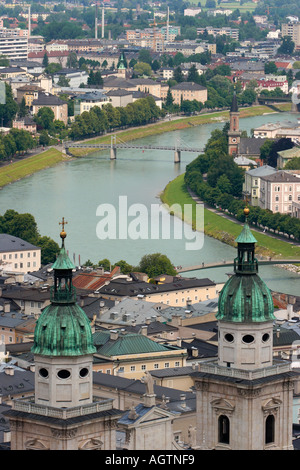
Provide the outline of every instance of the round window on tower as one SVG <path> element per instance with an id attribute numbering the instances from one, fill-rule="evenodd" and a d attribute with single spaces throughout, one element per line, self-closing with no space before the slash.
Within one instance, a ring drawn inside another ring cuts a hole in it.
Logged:
<path id="1" fill-rule="evenodd" d="M 85 367 L 81 369 L 80 368 L 79 375 L 82 378 L 87 377 L 89 373 L 89 369 Z"/>
<path id="2" fill-rule="evenodd" d="M 253 336 L 249 334 L 245 335 L 244 335 L 242 339 L 243 342 L 247 344 L 251 344 L 254 340 L 254 336 Z"/>
<path id="3" fill-rule="evenodd" d="M 58 371 L 57 376 L 61 379 L 67 379 L 71 376 L 71 372 L 69 370 L 63 369 Z"/>
<path id="4" fill-rule="evenodd" d="M 263 342 L 267 342 L 270 338 L 270 335 L 268 333 L 264 333 L 266 334 L 263 334 L 262 339 Z"/>
<path id="5" fill-rule="evenodd" d="M 234 336 L 232 334 L 228 333 L 226 333 L 224 337 L 227 342 L 232 343 L 234 340 Z"/>
<path id="6" fill-rule="evenodd" d="M 43 378 L 48 378 L 49 374 L 47 369 L 45 368 L 41 368 L 39 371 L 39 375 Z"/>

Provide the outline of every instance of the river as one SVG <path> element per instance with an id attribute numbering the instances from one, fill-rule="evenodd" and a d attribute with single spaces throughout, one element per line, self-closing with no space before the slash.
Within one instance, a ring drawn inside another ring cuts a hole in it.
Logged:
<path id="1" fill-rule="evenodd" d="M 185 171 L 186 165 L 198 155 L 188 152 L 181 153 L 181 164 L 174 164 L 174 153 L 166 151 L 140 151 L 127 149 L 118 151 L 117 160 L 110 161 L 108 151 L 99 151 L 82 158 L 73 159 L 37 173 L 3 188 L 0 192 L 0 214 L 11 208 L 21 213 L 30 212 L 35 218 L 41 235 L 48 235 L 59 243 L 60 222 L 63 216 L 68 223 L 66 227 L 67 235 L 66 245 L 70 258 L 75 260 L 75 264 L 83 263 L 89 259 L 94 263 L 106 257 L 113 263 L 122 259 L 136 266 L 144 254 L 159 252 L 167 255 L 175 266 L 188 266 L 202 263 L 233 259 L 236 254 L 235 249 L 209 237 L 204 237 L 202 247 L 199 243 L 196 249 L 187 249 L 188 237 L 195 237 L 189 226 L 183 225 L 179 219 L 173 220 L 170 239 L 154 239 L 150 232 L 152 219 L 150 214 L 151 206 L 156 207 L 160 203 L 159 194 L 165 187 L 167 183 Z M 213 129 L 224 127 L 224 122 L 216 121 L 208 124 L 141 139 L 138 143 L 150 145 L 155 143 L 162 145 L 175 144 L 176 139 L 186 146 L 204 147 Z M 299 279 L 297 275 L 275 267 L 260 267 L 260 274 L 271 289 L 294 294 L 299 294 Z M 267 122 L 274 122 L 288 120 L 296 121 L 297 115 L 286 113 L 279 113 L 241 119 L 240 128 L 247 131 L 249 136 L 251 129 Z M 99 239 L 100 225 L 107 221 L 106 230 L 113 231 L 114 214 L 117 221 L 127 216 L 128 238 L 118 232 L 119 227 L 117 222 L 115 239 Z M 217 282 L 224 282 L 227 278 L 228 267 L 187 273 L 186 276 L 207 277 Z M 141 231 L 145 234 L 144 239 L 134 239 L 135 234 Z M 165 211 L 162 217 L 161 227 L 167 221 L 168 215 Z M 104 213 L 104 204 L 111 204 L 105 208 L 109 211 Z M 148 223 L 148 238 L 144 231 Z M 135 216 L 130 216 L 130 209 Z"/>

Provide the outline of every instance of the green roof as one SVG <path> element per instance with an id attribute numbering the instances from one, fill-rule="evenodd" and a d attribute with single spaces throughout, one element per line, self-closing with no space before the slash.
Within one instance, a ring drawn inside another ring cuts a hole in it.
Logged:
<path id="1" fill-rule="evenodd" d="M 238 243 L 247 243 L 245 244 L 252 243 L 257 243 L 257 241 L 250 230 L 250 229 L 247 223 L 244 226 L 242 231 L 236 239 L 235 241 Z"/>
<path id="2" fill-rule="evenodd" d="M 96 350 L 93 344 L 93 338 L 89 320 L 85 313 L 77 303 L 63 305 L 57 305 L 51 304 L 46 307 L 37 321 L 34 334 L 34 344 L 31 351 L 36 354 L 58 356 L 73 356 L 89 354 L 93 354 Z"/>
<path id="3" fill-rule="evenodd" d="M 95 345 L 97 348 L 97 353 L 108 357 L 125 355 L 130 354 L 136 354 L 151 353 L 164 352 L 181 348 L 160 344 L 144 335 L 135 333 L 127 334 L 119 333 L 117 340 L 110 339 L 110 332 L 102 332 L 98 333 L 96 332 L 93 336 Z"/>
<path id="4" fill-rule="evenodd" d="M 275 319 L 274 312 L 274 307 L 271 292 L 262 279 L 256 274 L 247 275 L 241 274 L 236 274 L 229 278 L 220 293 L 218 303 L 218 312 L 216 316 L 218 320 L 243 323 L 261 322 L 270 321 Z"/>
<path id="5" fill-rule="evenodd" d="M 55 270 L 65 270 L 74 269 L 75 267 L 74 265 L 69 258 L 64 246 L 63 245 L 56 260 L 52 267 L 54 271 Z"/>

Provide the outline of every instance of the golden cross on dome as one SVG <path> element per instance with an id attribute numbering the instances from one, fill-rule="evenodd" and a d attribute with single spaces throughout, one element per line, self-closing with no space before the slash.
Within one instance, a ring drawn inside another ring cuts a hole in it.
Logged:
<path id="1" fill-rule="evenodd" d="M 62 219 L 62 222 L 59 222 L 59 225 L 62 225 L 62 231 L 60 233 L 60 237 L 62 238 L 63 242 L 67 235 L 64 229 L 65 225 L 66 224 L 69 222 L 65 221 L 64 216 Z"/>
<path id="2" fill-rule="evenodd" d="M 64 216 L 62 219 L 62 222 L 59 222 L 59 225 L 62 225 L 62 231 L 64 231 L 64 225 L 68 223 L 68 222 L 64 220 Z"/>

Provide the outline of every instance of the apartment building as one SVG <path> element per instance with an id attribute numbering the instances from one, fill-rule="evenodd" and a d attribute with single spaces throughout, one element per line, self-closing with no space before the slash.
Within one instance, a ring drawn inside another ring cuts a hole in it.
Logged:
<path id="1" fill-rule="evenodd" d="M 56 96 L 50 94 L 44 93 L 39 93 L 38 98 L 32 101 L 32 108 L 33 114 L 37 114 L 40 108 L 45 107 L 49 107 L 54 113 L 54 119 L 63 121 L 66 126 L 68 119 L 68 106 L 66 102 L 61 100 Z"/>
<path id="2" fill-rule="evenodd" d="M 11 59 L 28 59 L 28 30 L 12 29 L 2 28 L 0 31 L 0 55 L 3 55 Z"/>
<path id="3" fill-rule="evenodd" d="M 289 89 L 287 80 L 282 80 L 279 76 L 277 80 L 272 80 L 265 78 L 257 80 L 257 86 L 256 90 L 260 92 L 264 90 L 271 91 L 276 90 L 274 89 L 278 88 L 284 92 L 282 93 L 288 94 Z"/>
<path id="4" fill-rule="evenodd" d="M 87 112 L 89 112 L 92 108 L 96 106 L 100 108 L 104 105 L 108 103 L 109 101 L 108 97 L 105 95 L 100 91 L 91 91 L 93 92 L 88 92 L 82 95 L 79 95 L 75 98 L 74 103 L 74 116 L 79 115 L 86 111 Z"/>
<path id="5" fill-rule="evenodd" d="M 201 13 L 202 9 L 203 8 L 197 7 L 190 7 L 185 9 L 184 10 L 184 16 L 190 16 L 194 17 Z"/>
<path id="6" fill-rule="evenodd" d="M 191 101 L 196 100 L 204 104 L 207 99 L 207 88 L 204 87 L 193 82 L 181 82 L 174 86 L 170 89 L 175 103 L 180 105 L 183 100 Z"/>
<path id="7" fill-rule="evenodd" d="M 219 292 L 220 286 L 207 278 L 201 279 L 182 279 L 176 281 L 163 284 L 152 284 L 147 282 L 139 281 L 132 279 L 131 280 L 118 278 L 113 280 L 108 284 L 103 286 L 99 291 L 102 297 L 112 300 L 120 300 L 126 297 L 154 302 L 172 306 L 186 306 L 188 302 L 195 303 L 209 299 L 215 299 Z"/>
<path id="8" fill-rule="evenodd" d="M 261 177 L 259 206 L 264 209 L 268 209 L 273 212 L 278 212 L 284 214 L 292 214 L 292 206 L 293 202 L 300 202 L 300 178 L 294 175 L 281 170 L 280 170 L 275 173 Z"/>
<path id="9" fill-rule="evenodd" d="M 233 39 L 238 40 L 239 38 L 239 31 L 237 28 L 225 27 L 220 28 L 209 26 L 205 27 L 203 27 L 197 28 L 197 35 L 202 34 L 206 31 L 209 35 L 213 35 L 215 37 L 225 35 L 232 38 Z"/>
<path id="10" fill-rule="evenodd" d="M 283 23 L 281 29 L 282 37 L 287 36 L 289 36 L 295 44 L 295 50 L 300 49 L 300 22 L 291 22 L 287 23 Z"/>
<path id="11" fill-rule="evenodd" d="M 0 272 L 26 273 L 32 271 L 36 271 L 40 269 L 41 265 L 41 249 L 17 237 L 2 233 L 0 236 Z"/>
<path id="12" fill-rule="evenodd" d="M 276 173 L 277 169 L 267 165 L 265 165 L 260 167 L 249 170 L 245 172 L 245 179 L 243 187 L 243 191 L 250 196 L 250 201 L 251 206 L 259 206 L 260 190 L 260 178 L 271 174 Z"/>

